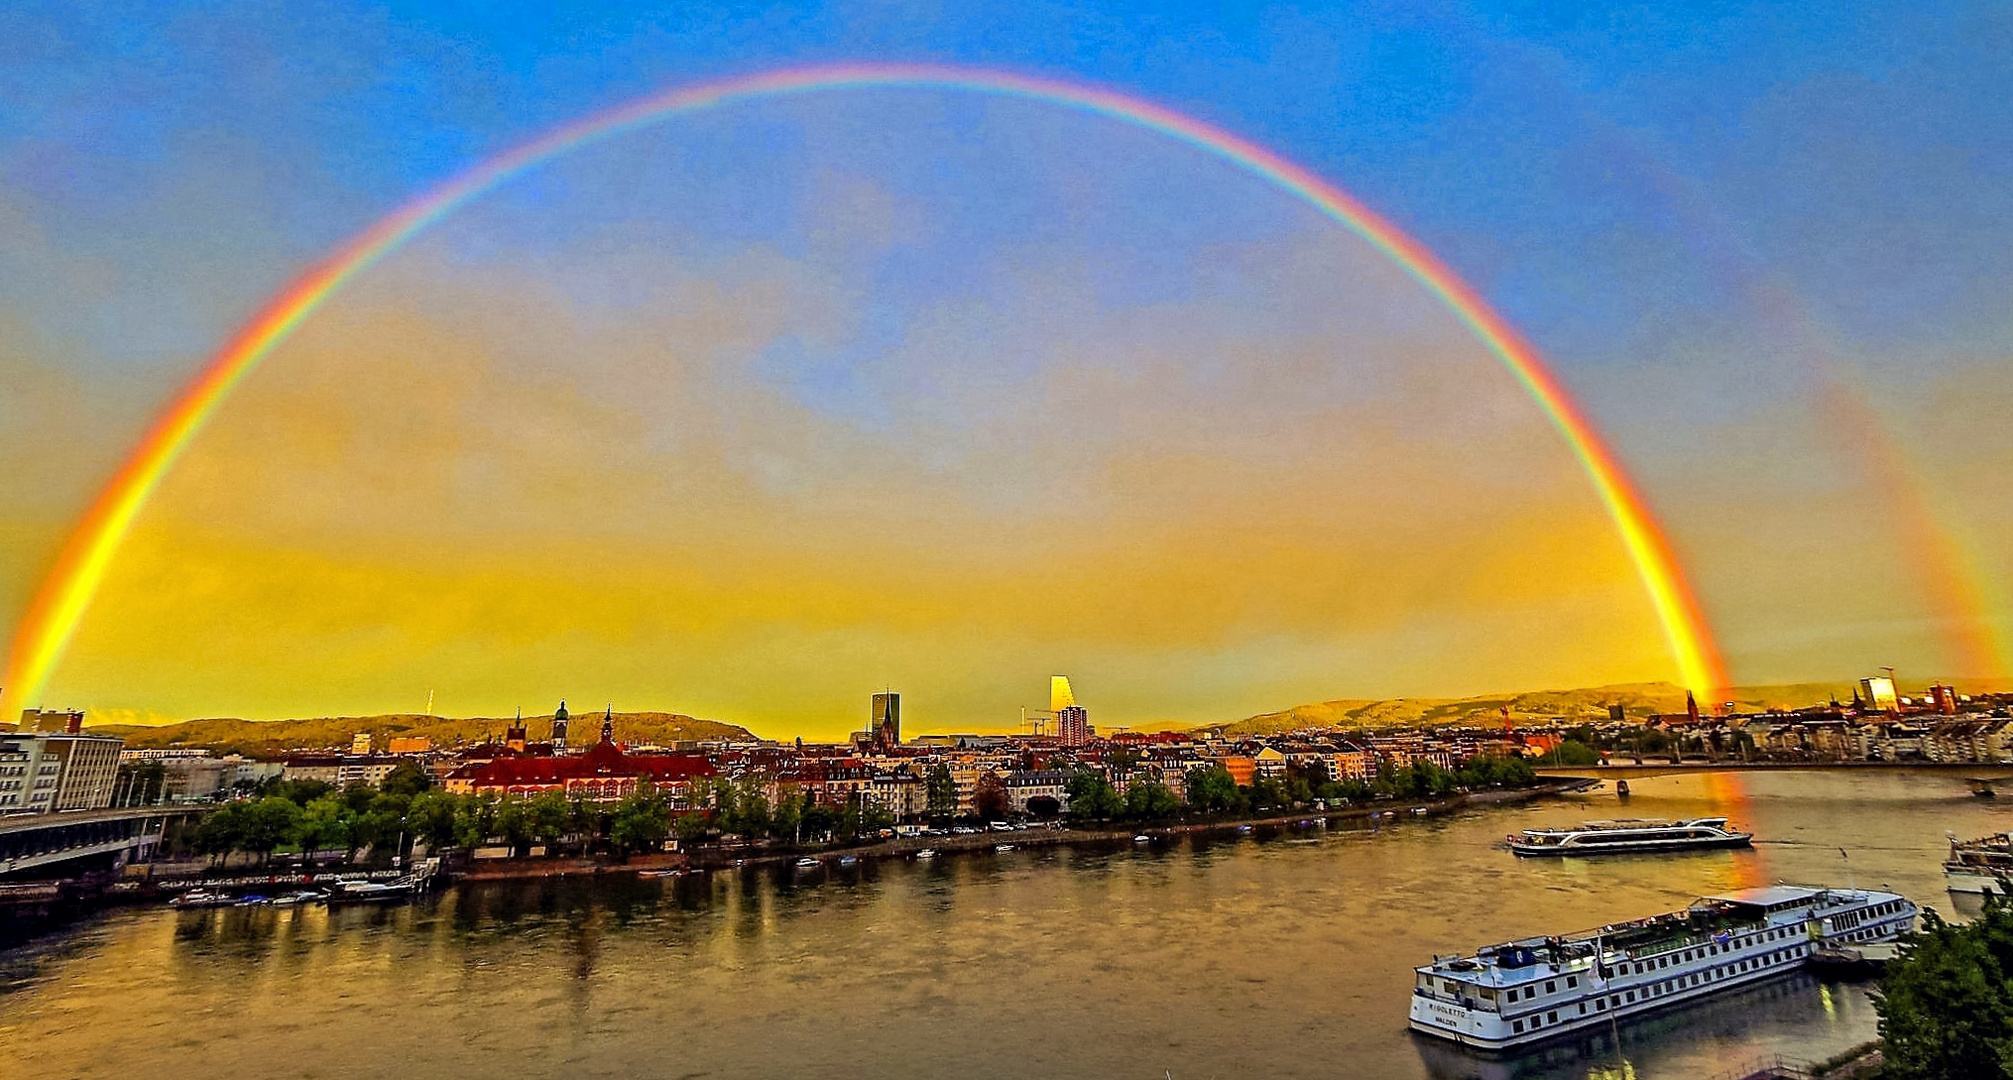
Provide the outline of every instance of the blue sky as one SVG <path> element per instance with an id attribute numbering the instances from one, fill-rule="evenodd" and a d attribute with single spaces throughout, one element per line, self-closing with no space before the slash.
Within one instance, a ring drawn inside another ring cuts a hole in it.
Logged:
<path id="1" fill-rule="evenodd" d="M 1263 143 L 1335 181 L 1432 247 L 1543 350 L 1642 479 L 1698 576 L 1738 674 L 1781 679 L 1901 662 L 1945 671 L 1956 660 L 1903 537 L 1866 511 L 1878 497 L 1812 387 L 1842 383 L 1865 395 L 1950 533 L 1971 551 L 1999 633 L 2006 634 L 2010 442 L 1991 422 L 2013 347 L 2013 13 L 1990 5 L 1184 5 L 947 3 L 799 5 L 10 5 L 0 16 L 0 364 L 23 389 L 0 407 L 0 460 L 13 476 L 0 624 L 12 622 L 62 532 L 154 410 L 278 286 L 385 211 L 485 156 L 597 109 L 676 84 L 802 62 L 865 59 L 964 62 L 1102 83 L 1164 103 Z M 1121 250 L 1178 232 L 1183 251 L 1296 231 L 1293 211 L 1229 199 L 1207 169 L 1168 171 L 1057 127 L 991 122 L 1006 105 L 935 99 L 840 111 L 824 126 L 784 112 L 723 114 L 695 148 L 629 149 L 625 167 L 687 191 L 693 249 L 757 243 L 816 262 L 816 231 L 746 163 L 767 152 L 815 161 L 881 156 L 876 178 L 897 194 L 948 203 L 978 170 L 990 197 L 981 212 L 873 255 L 833 257 L 921 304 L 983 287 L 936 281 L 942 267 L 1075 226 L 1044 211 L 1076 171 L 1137 189 L 1136 209 L 1081 248 Z M 853 359 L 899 337 L 905 306 L 866 312 L 861 330 L 826 350 L 779 338 L 769 355 L 800 376 L 807 399 L 844 394 Z M 622 176 L 596 172 L 592 157 L 525 179 L 492 212 L 543 198 L 618 206 Z M 1120 257 L 1124 273 L 1088 276 L 1112 303 L 1177 300 L 1187 278 Z M 929 157 L 903 161 L 889 131 L 950 133 Z M 985 140 L 1008 130 L 1035 152 L 1023 170 Z M 539 253 L 536 225 L 521 225 L 496 251 Z M 482 260 L 482 230 L 467 225 L 442 236 Z M 738 162 L 738 188 L 707 184 L 711 170 Z"/>

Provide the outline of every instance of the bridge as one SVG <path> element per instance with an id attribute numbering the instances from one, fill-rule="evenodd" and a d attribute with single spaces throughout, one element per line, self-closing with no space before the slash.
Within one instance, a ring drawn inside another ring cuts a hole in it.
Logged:
<path id="1" fill-rule="evenodd" d="M 147 859 L 160 842 L 171 820 L 200 816 L 215 807 L 192 805 L 141 807 L 0 816 L 0 876 L 19 875 L 64 863 L 95 861 L 106 866 Z"/>
<path id="2" fill-rule="evenodd" d="M 1633 779 L 1678 775 L 1741 772 L 1831 771 L 1925 773 L 1998 783 L 2013 781 L 2013 763 L 1842 761 L 1764 762 L 1731 760 L 1713 761 L 1696 759 L 1680 761 L 1648 761 L 1578 766 L 1542 766 L 1535 770 L 1538 776 L 1559 779 Z"/>

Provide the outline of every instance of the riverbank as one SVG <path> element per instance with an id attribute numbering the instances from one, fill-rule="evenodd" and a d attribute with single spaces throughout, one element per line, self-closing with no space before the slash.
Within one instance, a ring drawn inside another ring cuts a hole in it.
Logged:
<path id="1" fill-rule="evenodd" d="M 1586 788 L 1590 781 L 1571 779 L 1539 784 L 1529 788 L 1470 793 L 1434 800 L 1406 801 L 1392 800 L 1255 817 L 1190 819 L 1091 826 L 1071 825 L 966 835 L 905 837 L 840 847 L 701 848 L 691 852 L 631 856 L 628 860 L 583 858 L 488 860 L 463 864 L 450 875 L 457 881 L 498 881 L 678 870 L 718 870 L 793 863 L 806 856 L 824 861 L 850 856 L 860 859 L 906 859 L 927 848 L 943 855 L 991 851 L 1001 844 L 1012 844 L 1016 849 L 1067 846 L 1096 847 L 1134 842 L 1141 835 L 1151 844 L 1198 836 L 1230 836 L 1243 830 L 1321 827 L 1340 822 L 1429 818 L 1473 807 L 1515 804 Z"/>

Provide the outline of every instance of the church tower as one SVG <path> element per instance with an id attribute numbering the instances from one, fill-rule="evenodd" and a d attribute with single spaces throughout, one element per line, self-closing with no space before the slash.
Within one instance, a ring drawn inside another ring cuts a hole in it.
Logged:
<path id="1" fill-rule="evenodd" d="M 607 744 L 613 744 L 612 703 L 604 714 L 604 720 L 601 730 L 601 742 Z"/>
<path id="2" fill-rule="evenodd" d="M 563 752 L 566 747 L 566 739 L 569 715 L 565 702 L 562 699 L 553 717 L 551 732 L 551 742 L 555 753 Z"/>

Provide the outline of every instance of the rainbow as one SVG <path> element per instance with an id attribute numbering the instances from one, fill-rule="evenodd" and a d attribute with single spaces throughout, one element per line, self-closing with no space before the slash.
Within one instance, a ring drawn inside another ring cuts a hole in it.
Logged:
<path id="1" fill-rule="evenodd" d="M 1978 678 L 1996 686 L 2006 680 L 2013 651 L 1998 629 L 1993 596 L 1977 557 L 1960 530 L 1951 526 L 1956 514 L 1939 513 L 1932 495 L 1934 485 L 1877 411 L 1865 391 L 1854 384 L 1841 366 L 1823 375 L 1817 400 L 1873 491 L 1918 577 L 1921 594 L 1936 617 L 1950 674 Z"/>
<path id="2" fill-rule="evenodd" d="M 1728 683 L 1703 615 L 1663 532 L 1624 469 L 1536 351 L 1429 250 L 1347 194 L 1306 169 L 1248 140 L 1160 105 L 1101 88 L 1008 72 L 939 65 L 854 64 L 781 69 L 675 89 L 596 113 L 473 166 L 383 218 L 295 280 L 224 346 L 156 421 L 80 521 L 35 595 L 16 632 L 1 685 L 20 704 L 36 699 L 100 586 L 124 537 L 168 470 L 234 388 L 332 294 L 418 232 L 516 174 L 567 150 L 694 111 L 759 97 L 868 88 L 907 88 L 964 91 L 1034 100 L 1117 120 L 1157 132 L 1242 167 L 1300 198 L 1378 248 L 1434 293 L 1509 370 L 1566 439 L 1604 504 L 1655 608 L 1683 683 L 1711 699 Z"/>

